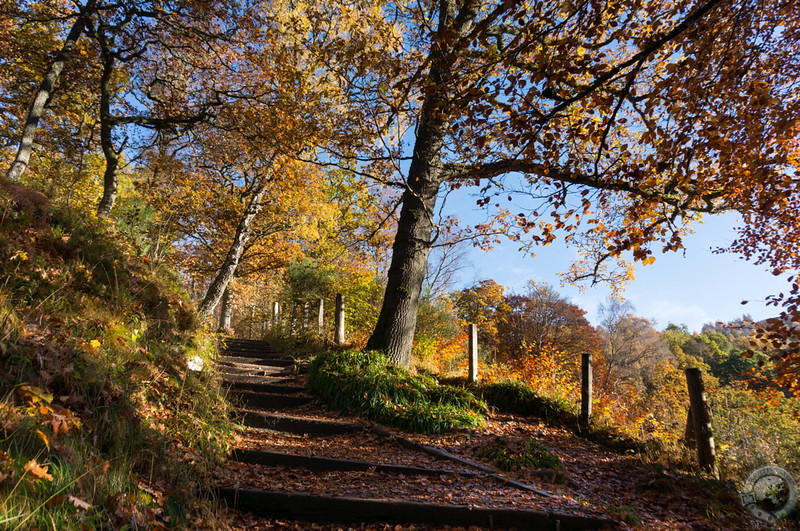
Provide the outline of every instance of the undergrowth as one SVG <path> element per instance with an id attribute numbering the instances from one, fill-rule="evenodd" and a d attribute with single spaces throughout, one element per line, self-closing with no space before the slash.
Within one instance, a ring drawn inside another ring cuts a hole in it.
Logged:
<path id="1" fill-rule="evenodd" d="M 547 468 L 555 470 L 559 470 L 562 466 L 560 458 L 539 441 L 535 439 L 528 439 L 524 441 L 516 441 L 503 437 L 497 437 L 494 441 L 480 448 L 477 453 L 478 456 L 492 461 L 499 470 L 510 471 L 526 467 L 530 468 L 541 469 Z"/>
<path id="2" fill-rule="evenodd" d="M 3 184 L 0 194 L 0 527 L 7 529 L 72 529 L 173 527 L 214 527 L 214 511 L 201 499 L 211 469 L 224 458 L 232 441 L 227 402 L 209 363 L 216 353 L 216 338 L 200 328 L 194 310 L 175 275 L 137 255 L 112 222 L 90 218 L 78 218 L 51 207 L 44 196 L 27 188 Z"/>
<path id="3" fill-rule="evenodd" d="M 500 412 L 537 416 L 549 423 L 571 421 L 577 418 L 577 411 L 575 406 L 567 400 L 544 397 L 538 394 L 523 382 L 512 380 L 508 380 L 479 386 L 476 391 L 489 404 Z"/>
<path id="4" fill-rule="evenodd" d="M 423 374 L 415 375 L 400 367 L 390 364 L 386 356 L 376 352 L 342 351 L 332 351 L 314 356 L 309 367 L 308 381 L 311 389 L 327 402 L 332 409 L 363 416 L 372 420 L 407 431 L 436 434 L 459 428 L 482 426 L 487 410 L 486 404 L 464 388 L 440 385 L 433 376 Z"/>
<path id="5" fill-rule="evenodd" d="M 564 426 L 574 431 L 577 435 L 602 445 L 609 449 L 623 453 L 640 453 L 654 450 L 641 441 L 627 436 L 612 426 L 594 423 L 590 427 L 582 426 L 579 421 L 578 407 L 567 400 L 541 396 L 525 383 L 517 380 L 507 380 L 486 384 L 480 384 L 475 387 L 475 393 L 486 401 L 489 406 L 500 412 L 536 417 L 542 419 L 546 424 Z"/>

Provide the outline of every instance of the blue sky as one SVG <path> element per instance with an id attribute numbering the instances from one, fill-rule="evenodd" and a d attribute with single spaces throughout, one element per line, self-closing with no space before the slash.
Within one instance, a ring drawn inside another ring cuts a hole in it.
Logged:
<path id="1" fill-rule="evenodd" d="M 736 216 L 730 215 L 711 216 L 695 226 L 695 232 L 684 240 L 685 252 L 657 254 L 655 263 L 648 266 L 637 266 L 635 279 L 624 293 L 625 299 L 632 303 L 638 316 L 655 320 L 659 330 L 671 323 L 684 324 L 692 331 L 699 331 L 704 323 L 727 322 L 748 313 L 757 320 L 777 315 L 778 309 L 764 305 L 765 296 L 787 290 L 788 283 L 765 270 L 730 254 L 713 254 L 712 249 L 733 241 Z M 583 293 L 576 287 L 561 284 L 559 273 L 565 271 L 577 257 L 577 252 L 559 243 L 537 248 L 535 258 L 518 250 L 520 244 L 504 241 L 488 253 L 472 247 L 467 250 L 466 267 L 461 271 L 458 288 L 469 286 L 482 279 L 492 278 L 511 291 L 522 292 L 527 281 L 547 282 L 587 312 L 587 318 L 594 324 L 598 323 L 597 309 L 607 298 L 610 290 L 605 286 L 588 287 Z M 451 211 L 464 221 L 485 218 L 485 211 L 476 211 L 474 198 L 463 197 L 451 198 Z M 746 305 L 740 304 L 744 300 L 751 301 Z"/>

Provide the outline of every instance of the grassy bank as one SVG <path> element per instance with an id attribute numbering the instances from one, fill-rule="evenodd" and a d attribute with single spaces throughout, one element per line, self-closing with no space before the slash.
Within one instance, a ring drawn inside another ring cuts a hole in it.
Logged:
<path id="1" fill-rule="evenodd" d="M 214 510 L 203 500 L 206 475 L 224 456 L 232 439 L 226 400 L 209 364 L 215 353 L 215 338 L 200 327 L 191 304 L 174 274 L 141 258 L 113 224 L 99 219 L 80 219 L 50 206 L 44 196 L 28 188 L 4 185 L 0 197 L 0 527 L 11 529 L 60 529 L 213 526 Z"/>

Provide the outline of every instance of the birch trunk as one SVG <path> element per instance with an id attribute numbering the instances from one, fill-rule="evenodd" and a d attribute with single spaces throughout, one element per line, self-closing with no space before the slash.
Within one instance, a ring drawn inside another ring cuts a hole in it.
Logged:
<path id="1" fill-rule="evenodd" d="M 243 252 L 251 234 L 253 221 L 260 211 L 262 206 L 262 200 L 266 191 L 266 186 L 262 186 L 254 195 L 243 212 L 227 255 L 216 276 L 212 281 L 198 310 L 199 315 L 203 319 L 210 317 L 222 298 L 223 293 L 234 276 Z"/>
<path id="2" fill-rule="evenodd" d="M 86 26 L 87 21 L 95 6 L 97 0 L 89 0 L 86 5 L 82 8 L 68 34 L 61 49 L 54 59 L 46 73 L 35 95 L 28 112 L 15 159 L 7 171 L 6 178 L 13 182 L 19 182 L 28 166 L 32 152 L 33 144 L 41 117 L 52 94 L 54 87 Z"/>
<path id="3" fill-rule="evenodd" d="M 113 147 L 113 126 L 111 118 L 111 100 L 112 96 L 110 83 L 115 61 L 114 57 L 109 51 L 104 37 L 100 41 L 103 59 L 103 68 L 101 76 L 100 115 L 100 134 L 101 146 L 106 162 L 103 181 L 103 194 L 97 209 L 97 214 L 100 218 L 109 216 L 116 200 L 117 195 L 120 152 Z"/>
<path id="4" fill-rule="evenodd" d="M 232 314 L 232 295 L 230 286 L 227 286 L 223 292 L 223 295 L 221 301 L 222 304 L 220 312 L 219 326 L 219 330 L 223 331 L 231 328 Z"/>

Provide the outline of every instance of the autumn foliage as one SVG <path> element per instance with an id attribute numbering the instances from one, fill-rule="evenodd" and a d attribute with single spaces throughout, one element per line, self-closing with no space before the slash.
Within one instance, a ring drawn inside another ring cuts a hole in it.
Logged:
<path id="1" fill-rule="evenodd" d="M 0 354 L 7 365 L 8 433 L 24 432 L 41 454 L 0 453 L 0 482 L 58 483 L 57 467 L 44 458 L 60 451 L 61 439 L 92 429 L 97 439 L 84 448 L 93 467 L 105 467 L 99 440 L 117 426 L 110 417 L 91 418 L 72 387 L 76 373 L 89 374 L 100 407 L 123 395 L 138 408 L 122 409 L 158 433 L 189 424 L 183 407 L 202 408 L 183 360 L 151 347 L 151 339 L 205 352 L 211 336 L 198 331 L 193 303 L 207 327 L 253 337 L 283 338 L 289 346 L 330 343 L 332 330 L 318 330 L 313 310 L 322 298 L 325 321 L 331 323 L 335 295 L 345 295 L 350 346 L 385 352 L 395 365 L 454 378 L 465 373 L 466 324 L 478 325 L 482 379 L 489 384 L 519 383 L 538 396 L 576 406 L 581 353 L 594 355 L 597 423 L 681 457 L 687 413 L 682 369 L 698 366 L 707 374 L 724 472 L 732 473 L 774 458 L 797 471 L 796 436 L 800 362 L 800 263 L 797 172 L 800 161 L 800 3 L 780 0 L 559 1 L 286 2 L 9 0 L 0 6 L 0 151 L 13 184 L 2 182 L 3 276 L 0 286 Z M 633 264 L 650 264 L 659 252 L 680 251 L 685 234 L 705 215 L 733 211 L 742 217 L 735 240 L 720 247 L 788 278 L 787 291 L 769 297 L 779 316 L 756 324 L 746 320 L 693 333 L 675 324 L 660 331 L 624 304 L 610 301 L 594 327 L 585 311 L 546 285 L 530 282 L 517 294 L 489 279 L 458 289 L 445 253 L 464 241 L 488 248 L 502 236 L 530 251 L 559 239 L 576 247 L 581 258 L 564 267 L 568 281 L 609 282 L 617 293 L 633 275 Z M 446 214 L 442 204 L 454 189 L 471 189 L 487 219 L 468 228 Z M 145 488 L 132 485 L 109 503 L 127 516 L 168 504 L 152 484 L 151 503 L 132 496 Z M 78 482 L 63 503 L 84 516 L 95 506 Z M 165 410 L 151 407 L 154 396 L 178 387 Z M 187 440 L 179 442 L 186 456 L 198 453 Z M 104 526 L 114 518 L 100 511 Z"/>

